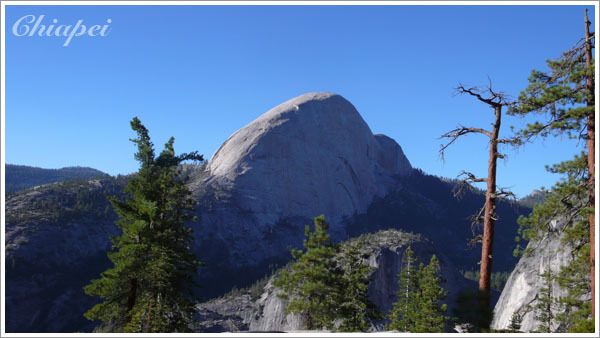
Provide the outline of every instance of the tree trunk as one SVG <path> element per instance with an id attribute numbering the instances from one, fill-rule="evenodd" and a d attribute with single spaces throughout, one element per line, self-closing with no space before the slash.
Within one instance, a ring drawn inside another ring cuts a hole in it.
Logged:
<path id="1" fill-rule="evenodd" d="M 496 170 L 498 154 L 498 140 L 501 121 L 501 106 L 494 106 L 495 117 L 495 121 L 489 145 L 490 148 L 488 168 L 487 187 L 484 220 L 484 230 L 482 244 L 482 254 L 480 266 L 480 271 L 479 290 L 488 294 L 483 298 L 487 304 L 482 304 L 485 308 L 489 308 L 489 298 L 493 251 L 494 225 L 496 194 Z"/>
<path id="2" fill-rule="evenodd" d="M 410 278 L 411 278 L 410 272 L 411 273 L 410 269 L 411 265 L 411 258 L 409 255 L 407 262 L 407 270 L 406 289 L 405 295 L 406 299 L 405 312 L 405 317 L 408 313 L 409 297 Z M 405 326 L 403 331 L 408 332 L 407 321 L 405 321 Z"/>
<path id="3" fill-rule="evenodd" d="M 595 207 L 595 121 L 595 101 L 594 82 L 592 76 L 586 76 L 586 87 L 589 97 L 587 101 L 587 106 L 591 108 L 587 122 L 587 128 L 588 166 L 590 205 L 591 209 Z M 592 318 L 595 318 L 595 212 L 589 216 L 590 230 L 590 252 L 591 274 Z M 592 47 L 589 28 L 590 23 L 586 8 L 585 15 L 585 49 L 586 69 L 589 70 L 592 65 Z"/>
<path id="4" fill-rule="evenodd" d="M 151 331 L 152 333 L 150 325 L 151 323 L 151 309 L 152 297 L 150 297 L 148 304 L 147 314 L 146 331 L 146 332 L 150 333 Z"/>
<path id="5" fill-rule="evenodd" d="M 130 281 L 130 291 L 128 296 L 128 300 L 126 318 L 125 317 L 126 324 L 130 322 L 131 320 L 131 313 L 130 313 L 133 308 L 135 304 L 137 288 L 137 278 L 132 278 Z"/>

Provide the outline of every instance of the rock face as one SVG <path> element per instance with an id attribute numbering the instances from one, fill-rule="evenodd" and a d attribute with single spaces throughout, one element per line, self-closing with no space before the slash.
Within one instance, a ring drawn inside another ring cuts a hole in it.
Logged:
<path id="1" fill-rule="evenodd" d="M 106 196 L 121 194 L 124 184 L 114 179 L 99 179 L 75 183 L 58 183 L 30 190 L 13 196 L 6 201 L 6 249 L 5 253 L 6 281 L 6 332 L 65 332 L 77 330 L 91 330 L 95 325 L 83 317 L 83 312 L 95 305 L 95 299 L 85 295 L 82 289 L 93 278 L 98 278 L 100 272 L 110 267 L 106 254 L 111 245 L 108 235 L 117 235 L 117 229 L 114 223 L 116 216 L 109 206 Z M 88 210 L 82 202 L 94 204 L 98 210 Z"/>
<path id="2" fill-rule="evenodd" d="M 416 235 L 406 233 L 396 230 L 385 230 L 373 234 L 365 235 L 350 241 L 358 242 L 363 252 L 369 253 L 369 258 L 365 263 L 375 268 L 374 272 L 370 275 L 371 281 L 368 292 L 370 298 L 385 315 L 389 313 L 396 298 L 394 293 L 398 287 L 398 275 L 401 269 L 402 258 L 407 247 L 411 246 L 420 262 L 427 264 L 434 253 L 440 261 L 442 275 L 446 281 L 442 286 L 451 293 L 445 302 L 450 310 L 454 307 L 458 293 L 463 289 L 473 284 L 462 277 L 455 266 L 448 260 L 444 254 L 439 252 L 431 242 Z M 285 302 L 277 296 L 280 292 L 273 284 L 274 277 L 271 277 L 264 287 L 260 286 L 262 293 L 258 298 L 252 298 L 251 294 L 256 294 L 256 290 L 248 291 L 239 295 L 212 300 L 198 305 L 197 330 L 201 332 L 250 331 L 294 331 L 303 329 L 303 323 L 301 318 L 293 314 L 285 315 Z M 384 329 L 385 321 L 378 323 L 372 323 L 372 331 L 379 331 Z"/>
<path id="3" fill-rule="evenodd" d="M 562 236 L 553 234 L 545 236 L 539 240 L 530 242 L 527 248 L 535 248 L 534 254 L 528 256 L 524 255 L 519 261 L 507 282 L 494 309 L 494 316 L 491 328 L 496 329 L 505 329 L 509 326 L 513 313 L 517 313 L 522 318 L 521 331 L 528 332 L 537 330 L 540 325 L 539 321 L 535 319 L 535 310 L 527 311 L 526 306 L 535 306 L 541 289 L 545 287 L 544 280 L 540 275 L 549 269 L 553 273 L 557 273 L 561 267 L 568 265 L 572 260 L 570 252 L 561 242 Z M 555 280 L 552 285 L 552 293 L 554 298 L 567 296 L 567 290 L 561 289 Z M 551 226 L 556 229 L 563 226 L 558 222 L 554 221 Z M 553 330 L 557 330 L 559 323 L 554 322 Z M 553 313 L 557 315 L 557 309 L 553 309 Z"/>
<path id="4" fill-rule="evenodd" d="M 383 196 L 387 190 L 386 183 L 391 175 L 408 173 L 412 168 L 398 144 L 392 139 L 382 135 L 374 136 L 371 131 L 353 105 L 341 96 L 329 93 L 308 93 L 290 100 L 272 109 L 232 135 L 213 156 L 207 168 L 210 174 L 207 184 L 215 183 L 224 188 L 230 188 L 238 192 L 240 207 L 251 210 L 264 223 L 274 224 L 283 216 L 301 216 L 312 218 L 324 213 L 334 223 L 333 217 L 337 218 L 364 212 L 374 196 Z"/>
<path id="5" fill-rule="evenodd" d="M 220 274 L 228 268 L 254 265 L 253 271 L 266 270 L 267 265 L 285 263 L 289 258 L 289 247 L 300 247 L 305 224 L 311 224 L 314 217 L 324 214 L 330 226 L 330 233 L 335 240 L 348 239 L 344 218 L 365 212 L 374 198 L 383 197 L 389 192 L 394 182 L 393 176 L 407 175 L 413 170 L 401 148 L 394 140 L 385 136 L 373 134 L 353 105 L 341 96 L 330 93 L 309 93 L 297 97 L 275 107 L 229 137 L 211 158 L 204 173 L 195 178 L 190 184 L 201 204 L 198 224 L 192 225 L 199 236 L 199 255 L 207 260 Z M 212 276 L 212 271 L 207 271 L 207 276 Z"/>

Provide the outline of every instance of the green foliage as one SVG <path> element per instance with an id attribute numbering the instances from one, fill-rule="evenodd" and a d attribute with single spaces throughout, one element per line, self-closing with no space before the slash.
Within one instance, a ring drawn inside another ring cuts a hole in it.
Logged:
<path id="1" fill-rule="evenodd" d="M 370 320 L 376 320 L 379 316 L 379 310 L 368 300 L 367 293 L 369 280 L 367 276 L 372 270 L 362 262 L 366 256 L 361 253 L 359 244 L 350 244 L 342 248 L 333 244 L 327 231 L 329 227 L 323 215 L 314 219 L 314 233 L 307 225 L 304 232 L 307 238 L 302 242 L 306 251 L 292 249 L 292 255 L 295 261 L 288 270 L 284 269 L 273 284 L 284 291 L 278 296 L 287 301 L 285 312 L 301 315 L 304 321 L 305 329 L 311 330 L 324 329 L 347 331 L 367 331 L 370 326 Z M 337 329 L 334 322 L 341 319 L 341 324 Z"/>
<path id="2" fill-rule="evenodd" d="M 444 332 L 446 322 L 450 319 L 446 314 L 446 304 L 440 304 L 446 297 L 448 293 L 440 285 L 443 281 L 440 272 L 439 262 L 435 255 L 432 256 L 429 265 L 425 266 L 421 263 L 417 269 L 417 260 L 410 246 L 406 250 L 402 262 L 402 270 L 399 276 L 399 289 L 396 293 L 398 299 L 394 304 L 389 317 L 391 321 L 388 327 L 392 330 L 397 330 L 405 332 Z"/>
<path id="3" fill-rule="evenodd" d="M 594 60 L 590 69 L 586 69 L 585 62 L 581 48 L 576 47 L 564 53 L 558 60 L 547 60 L 548 71 L 533 70 L 529 79 L 529 86 L 519 95 L 518 104 L 510 107 L 507 113 L 511 115 L 524 116 L 532 113 L 544 116 L 546 118 L 528 124 L 526 128 L 518 131 L 516 135 L 523 140 L 529 140 L 538 135 L 543 137 L 550 136 L 566 135 L 570 138 L 585 138 L 586 124 L 588 115 L 594 111 L 594 107 L 585 105 L 588 101 L 593 102 L 594 98 L 587 91 L 585 85 L 586 77 L 594 77 Z"/>
<path id="4" fill-rule="evenodd" d="M 589 229 L 588 216 L 594 210 L 584 207 L 587 203 L 588 199 L 587 170 L 587 156 L 583 151 L 580 155 L 576 155 L 573 160 L 565 161 L 546 168 L 549 172 L 562 175 L 562 176 L 552 189 L 552 194 L 548 195 L 545 202 L 535 206 L 532 213 L 527 217 L 522 216 L 517 220 L 520 226 L 519 233 L 524 239 L 529 240 L 537 239 L 539 235 L 545 234 L 549 232 L 555 232 L 563 229 L 555 229 L 552 225 L 555 220 L 564 220 L 566 223 L 564 227 L 566 229 L 572 228 L 580 230 Z M 569 230 L 570 235 L 567 241 L 571 241 L 582 234 L 576 234 Z"/>
<path id="5" fill-rule="evenodd" d="M 510 323 L 508 328 L 509 332 L 514 332 L 512 333 L 520 332 L 522 320 L 522 316 L 517 312 L 514 312 L 511 317 Z"/>
<path id="6" fill-rule="evenodd" d="M 457 324 L 465 324 L 469 327 L 469 332 L 486 332 L 490 326 L 493 316 L 493 310 L 489 307 L 482 307 L 482 300 L 489 299 L 489 294 L 485 292 L 470 288 L 468 288 L 459 293 L 457 297 L 456 307 L 452 310 Z"/>
<path id="7" fill-rule="evenodd" d="M 280 277 L 275 281 L 275 285 L 284 291 L 279 297 L 287 301 L 285 314 L 294 313 L 302 316 L 305 324 L 305 329 L 311 330 L 324 328 L 333 329 L 340 297 L 340 287 L 343 283 L 341 276 L 343 274 L 336 262 L 337 247 L 333 244 L 327 231 L 329 227 L 323 215 L 314 219 L 315 229 L 312 233 L 309 226 L 305 226 L 305 234 L 307 238 L 302 242 L 306 251 L 293 249 L 291 253 L 296 262 L 292 265 L 291 272 L 283 270 Z"/>
<path id="8" fill-rule="evenodd" d="M 444 332 L 445 323 L 450 319 L 445 315 L 447 308 L 446 304 L 439 303 L 446 298 L 449 293 L 440 286 L 444 281 L 441 276 L 439 262 L 434 254 L 426 267 L 421 264 L 419 271 L 419 283 L 421 291 L 420 306 L 418 313 L 418 320 L 415 324 L 414 332 Z"/>
<path id="9" fill-rule="evenodd" d="M 417 266 L 417 260 L 411 247 L 409 245 L 404 253 L 402 260 L 402 268 L 401 272 L 398 276 L 399 289 L 395 293 L 397 297 L 397 301 L 393 305 L 393 307 L 389 317 L 391 321 L 389 325 L 389 330 L 397 330 L 407 332 L 415 325 L 419 294 L 418 285 L 419 280 Z"/>
<path id="10" fill-rule="evenodd" d="M 553 332 L 554 311 L 556 311 L 556 300 L 553 296 L 553 287 L 552 287 L 554 276 L 550 269 L 547 269 L 544 273 L 540 274 L 544 281 L 544 285 L 540 290 L 534 307 L 535 313 L 535 319 L 541 323 L 536 331 L 546 333 Z"/>
<path id="11" fill-rule="evenodd" d="M 135 117 L 131 122 L 132 129 L 137 132 L 138 138 L 131 140 L 137 144 L 138 151 L 134 157 L 142 164 L 138 174 L 130 179 L 125 189 L 127 196 L 124 201 L 115 197 L 109 199 L 119 216 L 117 224 L 122 231 L 121 236 L 112 236 L 113 250 L 107 254 L 115 266 L 102 273 L 100 279 L 94 280 L 83 289 L 88 295 L 97 296 L 105 300 L 85 313 L 86 319 L 102 321 L 103 330 L 118 332 L 177 332 L 188 331 L 194 304 L 194 279 L 199 265 L 190 249 L 193 240 L 192 230 L 183 224 L 190 219 L 194 204 L 184 180 L 179 179 L 178 165 L 185 160 L 202 160 L 202 156 L 194 153 L 175 156 L 172 137 L 166 144 L 160 155 L 156 157 L 147 130 Z"/>
<path id="12" fill-rule="evenodd" d="M 225 299 L 237 297 L 248 293 L 253 301 L 258 300 L 263 293 L 266 285 L 272 274 L 271 275 L 267 275 L 257 280 L 249 286 L 243 288 L 239 288 L 235 286 L 228 292 L 219 298 Z"/>
<path id="13" fill-rule="evenodd" d="M 491 277 L 491 290 L 497 291 L 501 292 L 503 289 L 507 281 L 510 276 L 511 272 L 507 271 L 502 271 L 500 272 L 492 272 Z M 467 279 L 475 281 L 479 281 L 480 271 L 478 270 L 469 270 L 465 271 L 461 271 L 461 274 Z"/>
<path id="14" fill-rule="evenodd" d="M 371 320 L 382 320 L 383 316 L 375 304 L 370 301 L 367 293 L 370 280 L 367 276 L 375 269 L 363 263 L 369 257 L 368 253 L 362 253 L 358 243 L 350 243 L 342 247 L 340 261 L 343 272 L 343 292 L 341 293 L 340 312 L 342 323 L 336 330 L 348 332 L 365 332 L 369 330 Z"/>
<path id="15" fill-rule="evenodd" d="M 590 294 L 590 268 L 589 217 L 594 211 L 589 195 L 591 174 L 587 165 L 587 153 L 583 152 L 572 159 L 546 168 L 550 172 L 562 175 L 547 197 L 545 203 L 536 205 L 529 217 L 521 217 L 518 221 L 521 227 L 519 232 L 523 239 L 537 239 L 544 236 L 561 234 L 564 247 L 570 248 L 573 259 L 572 263 L 561 268 L 555 277 L 560 287 L 568 290 L 568 296 L 559 300 L 559 305 L 564 307 L 564 312 L 557 315 L 560 328 L 575 331 L 586 330 L 593 333 L 593 318 L 591 318 L 591 307 L 588 301 L 582 301 Z M 577 44 L 556 60 L 547 60 L 548 71 L 544 72 L 536 70 L 532 71 L 527 89 L 520 94 L 518 104 L 509 109 L 509 114 L 524 116 L 536 115 L 542 117 L 516 133 L 524 143 L 538 136 L 544 137 L 565 135 L 570 138 L 587 139 L 588 128 L 593 128 L 595 95 L 586 85 L 586 80 L 595 81 L 594 60 L 591 61 L 591 67 L 586 66 L 584 45 Z M 518 244 L 514 254 L 532 254 L 531 249 L 523 250 Z M 541 330 L 550 330 L 547 320 Z M 541 315 L 545 321 L 548 315 Z"/>
<path id="16" fill-rule="evenodd" d="M 557 315 L 556 319 L 559 323 L 558 327 L 570 330 L 585 330 L 593 325 L 590 301 L 582 301 L 591 291 L 589 273 L 590 269 L 589 216 L 594 210 L 587 207 L 588 201 L 587 157 L 584 152 L 570 161 L 566 161 L 548 168 L 550 172 L 563 175 L 553 188 L 545 203 L 535 206 L 533 212 L 527 217 L 519 218 L 520 227 L 519 232 L 525 239 L 540 239 L 542 235 L 555 235 L 562 234 L 562 243 L 572 251 L 573 261 L 568 265 L 561 267 L 556 276 L 559 286 L 568 291 L 568 295 L 559 300 L 559 306 L 566 310 Z M 532 254 L 531 248 L 527 250 L 520 250 L 521 253 L 528 255 Z"/>
<path id="17" fill-rule="evenodd" d="M 567 296 L 559 298 L 559 305 L 568 311 L 561 312 L 557 316 L 557 320 L 571 332 L 594 332 L 594 319 L 591 315 L 591 302 L 581 300 L 589 297 L 591 291 L 590 284 L 590 263 L 589 259 L 590 255 L 590 248 L 589 241 L 585 241 L 577 240 L 590 232 L 584 230 L 590 229 L 586 222 L 583 222 L 581 229 L 577 226 L 567 229 L 564 239 L 570 246 L 576 243 L 585 243 L 581 247 L 574 250 L 573 259 L 570 264 L 562 267 L 556 277 L 557 282 L 561 288 L 568 291 Z"/>

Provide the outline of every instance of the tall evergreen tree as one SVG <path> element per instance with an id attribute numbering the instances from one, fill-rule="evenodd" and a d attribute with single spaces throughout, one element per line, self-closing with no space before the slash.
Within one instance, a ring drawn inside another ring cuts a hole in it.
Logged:
<path id="1" fill-rule="evenodd" d="M 398 300 L 394 303 L 390 316 L 391 321 L 389 325 L 389 329 L 407 332 L 423 333 L 432 332 L 445 332 L 445 326 L 449 319 L 446 315 L 446 304 L 441 304 L 448 294 L 440 285 L 444 281 L 441 276 L 439 262 L 434 254 L 431 258 L 430 263 L 425 267 L 421 262 L 416 270 L 416 265 L 417 261 L 410 245 L 405 252 L 402 264 L 402 270 L 399 276 L 399 289 L 396 293 Z"/>
<path id="2" fill-rule="evenodd" d="M 381 314 L 376 305 L 369 300 L 367 292 L 370 281 L 368 275 L 375 269 L 363 263 L 368 257 L 368 253 L 362 253 L 358 243 L 350 243 L 342 247 L 340 261 L 343 274 L 343 289 L 340 293 L 341 298 L 339 315 L 342 319 L 342 323 L 336 330 L 350 332 L 365 332 L 369 330 L 371 320 L 379 320 L 383 319 Z"/>
<path id="3" fill-rule="evenodd" d="M 549 267 L 540 275 L 543 279 L 544 285 L 539 291 L 537 301 L 534 308 L 536 314 L 534 318 L 540 322 L 537 332 L 547 333 L 554 332 L 553 328 L 555 306 L 556 306 L 556 301 L 553 295 L 553 286 L 554 276 Z"/>
<path id="4" fill-rule="evenodd" d="M 419 295 L 418 284 L 419 282 L 417 266 L 417 260 L 411 247 L 409 245 L 403 254 L 402 263 L 402 269 L 398 277 L 399 290 L 395 292 L 397 300 L 393 305 L 393 307 L 389 317 L 390 319 L 389 329 L 407 332 L 413 328 L 417 320 L 416 315 L 418 311 L 418 299 Z"/>
<path id="5" fill-rule="evenodd" d="M 509 109 L 508 113 L 521 116 L 537 114 L 543 118 L 530 124 L 516 134 L 524 141 L 529 141 L 538 136 L 544 137 L 566 135 L 571 138 L 583 139 L 587 141 L 587 152 L 585 156 L 587 164 L 585 178 L 582 182 L 587 190 L 587 197 L 584 204 L 577 207 L 587 209 L 581 214 L 587 218 L 587 230 L 578 240 L 581 244 L 575 247 L 574 257 L 580 255 L 587 251 L 589 263 L 587 264 L 592 301 L 590 305 L 592 321 L 595 315 L 595 253 L 594 249 L 595 237 L 594 209 L 595 191 L 595 71 L 592 50 L 595 45 L 595 33 L 590 31 L 590 24 L 586 8 L 584 21 L 585 29 L 583 38 L 556 60 L 547 60 L 549 71 L 545 72 L 536 70 L 532 71 L 527 89 L 519 95 L 518 103 Z M 573 167 L 579 164 L 566 162 L 560 166 L 567 167 Z M 549 208 L 542 207 L 537 213 L 542 214 L 542 209 L 552 212 Z M 577 200 L 564 200 L 572 204 Z M 586 248 L 585 242 L 593 244 Z M 571 188 L 577 189 L 576 185 Z M 576 157 L 575 162 L 579 161 Z"/>
<path id="6" fill-rule="evenodd" d="M 138 138 L 130 140 L 138 146 L 134 158 L 141 163 L 138 173 L 130 179 L 125 189 L 127 196 L 124 201 L 114 197 L 109 200 L 119 216 L 117 224 L 122 231 L 120 236 L 111 236 L 114 250 L 107 254 L 115 266 L 102 273 L 100 279 L 93 280 L 83 289 L 88 295 L 97 296 L 104 300 L 85 313 L 86 319 L 102 321 L 101 330 L 120 332 L 188 332 L 194 303 L 194 281 L 199 263 L 190 249 L 193 240 L 191 228 L 184 226 L 185 221 L 191 219 L 194 203 L 186 186 L 184 178 L 180 177 L 178 168 L 181 163 L 188 160 L 200 161 L 204 158 L 196 152 L 176 156 L 173 148 L 174 138 L 170 138 L 157 158 L 148 131 L 137 117 L 130 122 Z"/>
<path id="7" fill-rule="evenodd" d="M 278 296 L 287 301 L 285 310 L 286 314 L 292 313 L 301 315 L 304 321 L 305 329 L 312 330 L 325 328 L 334 329 L 334 321 L 338 317 L 340 293 L 343 289 L 343 272 L 336 261 L 338 247 L 333 244 L 327 231 L 329 227 L 323 215 L 314 219 L 315 231 L 311 232 L 310 227 L 306 225 L 305 230 L 306 239 L 302 242 L 306 251 L 292 249 L 292 255 L 295 260 L 290 272 L 284 270 L 274 284 L 284 291 Z"/>
<path id="8" fill-rule="evenodd" d="M 444 281 L 440 273 L 440 266 L 438 260 L 434 254 L 426 267 L 421 264 L 419 271 L 419 285 L 420 293 L 418 310 L 417 315 L 418 320 L 415 325 L 413 332 L 444 332 L 446 324 L 450 318 L 445 315 L 447 310 L 447 305 L 440 303 L 446 298 L 449 293 L 440 286 Z"/>

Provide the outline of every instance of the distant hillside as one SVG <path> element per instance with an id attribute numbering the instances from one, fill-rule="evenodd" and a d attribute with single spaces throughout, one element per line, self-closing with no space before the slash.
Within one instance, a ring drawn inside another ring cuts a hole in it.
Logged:
<path id="1" fill-rule="evenodd" d="M 67 167 L 59 169 L 46 169 L 21 165 L 5 164 L 6 194 L 10 194 L 41 185 L 63 181 L 69 179 L 77 178 L 82 179 L 89 179 L 95 177 L 104 177 L 108 174 L 95 169 L 87 167 Z"/>
<path id="2" fill-rule="evenodd" d="M 537 190 L 533 190 L 532 193 L 520 199 L 519 200 L 519 204 L 526 207 L 531 208 L 533 208 L 536 204 L 540 204 L 544 203 L 546 199 L 547 193 Z"/>

